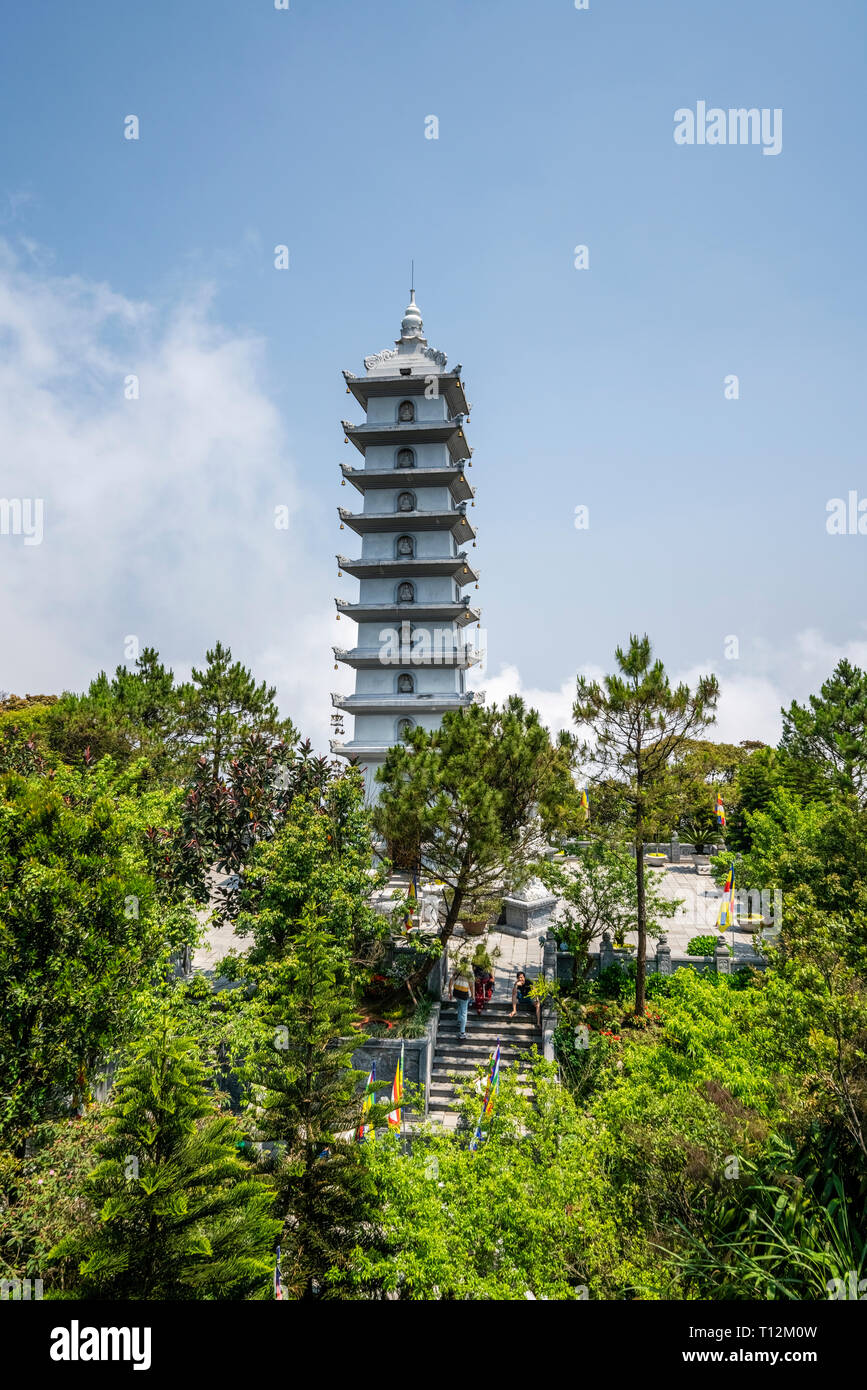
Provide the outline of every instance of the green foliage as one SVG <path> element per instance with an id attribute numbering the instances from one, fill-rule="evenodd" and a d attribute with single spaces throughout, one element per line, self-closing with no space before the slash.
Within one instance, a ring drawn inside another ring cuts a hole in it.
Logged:
<path id="1" fill-rule="evenodd" d="M 239 662 L 232 662 L 232 650 L 218 641 L 213 649 L 206 652 L 206 667 L 202 670 L 193 668 L 191 681 L 179 688 L 178 698 L 186 742 L 194 746 L 199 754 L 207 759 L 213 783 L 218 783 L 225 774 L 226 766 L 246 737 L 255 732 L 279 736 L 287 745 L 297 740 L 297 733 L 290 720 L 281 720 L 275 702 L 276 690 L 262 682 L 257 684 L 250 671 Z"/>
<path id="2" fill-rule="evenodd" d="M 749 825 L 749 815 L 754 812 L 767 809 L 775 790 L 782 780 L 777 751 L 764 746 L 753 751 L 737 770 L 732 812 L 727 811 L 727 823 L 726 838 L 727 844 L 736 850 L 748 850 L 751 844 L 751 833 Z"/>
<path id="3" fill-rule="evenodd" d="M 272 1170 L 277 1193 L 276 1208 L 284 1223 L 282 1236 L 284 1284 L 291 1298 L 342 1297 L 359 1252 L 379 1248 L 376 1221 L 379 1199 L 367 1154 L 368 1145 L 357 1142 L 365 1073 L 354 1070 L 351 1058 L 360 1041 L 353 1027 L 357 1017 L 351 995 L 341 980 L 343 957 L 324 923 L 311 907 L 300 922 L 290 948 L 262 977 L 257 1013 L 261 1022 L 246 1073 L 252 1091 L 251 1114 L 261 1140 L 275 1148 Z M 365 1121 L 381 1125 L 388 1107 L 374 1106 Z"/>
<path id="4" fill-rule="evenodd" d="M 525 1300 L 527 1293 L 552 1299 L 664 1297 L 672 1285 L 664 1270 L 651 1257 L 633 1221 L 632 1192 L 614 1190 L 609 1180 L 607 1156 L 596 1126 L 582 1115 L 568 1091 L 557 1084 L 548 1064 L 538 1062 L 529 1066 L 536 1101 L 524 1095 L 512 1069 L 505 1069 L 492 1116 L 484 1122 L 484 1142 L 472 1153 L 468 1142 L 479 1117 L 481 1098 L 472 1086 L 461 1104 L 465 1127 L 454 1134 L 432 1129 L 414 1139 L 407 1152 L 385 1135 L 368 1148 L 373 1175 L 382 1201 L 380 1221 L 389 1246 L 387 1253 L 369 1255 L 355 1263 L 354 1276 L 359 1289 L 388 1291 L 405 1300 Z"/>
<path id="5" fill-rule="evenodd" d="M 678 1244 L 667 1253 L 680 1270 L 687 1296 L 702 1299 L 823 1300 L 840 1295 L 830 1291 L 842 1283 L 847 1289 L 853 1275 L 856 1286 L 867 1270 L 867 1238 L 863 1232 L 867 1208 L 863 1200 L 853 1210 L 840 1175 L 832 1170 L 834 1154 L 821 1154 L 817 1164 L 810 1144 L 798 1151 L 791 1141 L 773 1134 L 768 1149 L 758 1161 L 742 1160 L 737 1181 L 719 1184 L 709 1193 L 698 1229 L 678 1222 Z"/>
<path id="6" fill-rule="evenodd" d="M 142 1044 L 132 1063 L 120 1073 L 109 1110 L 106 1139 L 99 1145 L 100 1162 L 89 1177 L 87 1190 L 99 1219 L 96 1229 L 73 1233 L 62 1239 L 48 1257 L 65 1267 L 64 1297 L 166 1300 L 268 1298 L 279 1222 L 271 1216 L 273 1194 L 238 1155 L 244 1131 L 232 1117 L 218 1113 L 206 1090 L 204 1073 L 195 1057 L 195 1044 L 164 1026 Z"/>
<path id="7" fill-rule="evenodd" d="M 652 646 L 646 634 L 642 637 L 631 635 L 628 649 L 616 648 L 617 673 L 606 676 L 602 684 L 579 677 L 573 715 L 577 724 L 590 726 L 596 745 L 582 744 L 582 756 L 593 761 L 603 777 L 621 786 L 620 799 L 636 850 L 635 862 L 638 939 L 635 1014 L 642 1018 L 646 1001 L 646 956 L 647 912 L 645 896 L 643 845 L 655 821 L 670 815 L 673 797 L 671 767 L 691 745 L 693 740 L 714 720 L 719 688 L 715 676 L 700 677 L 694 693 L 683 683 L 673 689 L 660 659 L 652 660 Z"/>
<path id="8" fill-rule="evenodd" d="M 569 865 L 545 864 L 539 867 L 539 876 L 564 905 L 552 919 L 551 932 L 573 955 L 573 984 L 588 972 L 590 944 L 606 930 L 611 933 L 616 945 L 622 946 L 627 932 L 637 930 L 639 917 L 638 889 L 634 860 L 622 847 L 613 842 L 598 838 L 578 850 Z M 652 936 L 658 932 L 660 920 L 674 917 L 681 900 L 669 900 L 658 890 L 658 876 L 646 872 L 644 880 L 644 910 L 646 931 Z"/>
<path id="9" fill-rule="evenodd" d="M 792 703 L 788 711 L 783 711 L 783 732 L 780 749 L 785 761 L 789 784 L 802 793 L 812 797 L 831 790 L 854 796 L 862 808 L 867 802 L 867 675 L 844 658 L 821 688 L 820 694 L 811 696 L 807 707 Z"/>
<path id="10" fill-rule="evenodd" d="M 766 809 L 746 815 L 751 846 L 736 864 L 736 886 L 744 888 L 782 888 L 784 917 L 812 903 L 836 914 L 867 909 L 867 812 L 859 809 L 853 798 L 838 797 L 828 801 L 803 801 L 788 789 L 777 787 Z M 713 861 L 718 876 L 728 869 L 729 858 L 722 855 Z"/>
<path id="11" fill-rule="evenodd" d="M 733 745 L 712 742 L 702 739 L 685 740 L 677 751 L 668 769 L 671 806 L 670 821 L 682 840 L 695 844 L 696 850 L 702 852 L 706 843 L 718 838 L 719 832 L 715 816 L 716 795 L 722 793 L 728 821 L 737 819 L 739 808 L 737 773 L 750 756 L 746 749 Z"/>
<path id="12" fill-rule="evenodd" d="M 48 744 L 47 725 L 51 704 L 22 704 L 22 708 L 5 708 L 5 702 L 0 707 L 0 775 L 10 772 L 16 772 L 22 775 L 49 775 L 57 761 Z"/>
<path id="13" fill-rule="evenodd" d="M 424 869 L 446 885 L 451 894 L 440 940 L 447 942 L 467 896 L 476 901 L 502 894 L 504 885 L 514 887 L 526 880 L 537 851 L 539 823 L 546 834 L 574 832 L 581 821 L 576 789 L 572 780 L 573 744 L 565 735 L 553 744 L 536 711 L 526 709 L 519 697 L 510 697 L 503 707 L 474 704 L 460 711 L 446 712 L 439 730 L 414 729 L 408 742 L 391 748 L 377 777 L 383 783 L 375 823 L 389 844 L 415 845 Z"/>
<path id="14" fill-rule="evenodd" d="M 189 888 L 199 902 L 210 901 L 221 919 L 234 920 L 240 910 L 245 869 L 256 845 L 276 835 L 296 797 L 306 795 L 321 799 L 336 774 L 336 764 L 312 755 L 309 739 L 296 747 L 261 732 L 245 736 L 226 770 L 226 780 L 214 781 L 211 766 L 204 755 L 197 760 L 181 807 L 180 822 L 174 836 L 164 836 L 166 857 L 176 884 Z M 215 891 L 212 876 L 214 866 L 229 877 Z"/>
<path id="15" fill-rule="evenodd" d="M 102 671 L 84 695 L 65 694 L 49 711 L 47 722 L 51 745 L 64 762 L 79 767 L 85 759 L 97 761 L 108 754 L 121 767 L 134 758 L 144 757 L 153 776 L 164 779 L 169 775 L 178 747 L 177 693 L 172 672 L 164 668 L 155 649 L 145 648 L 136 661 L 134 670 L 119 664 L 111 681 Z"/>
<path id="16" fill-rule="evenodd" d="M 63 1111 L 66 1096 L 81 1099 L 86 1093 L 88 1075 L 99 1059 L 130 1035 L 144 995 L 166 966 L 173 947 L 192 939 L 193 921 L 180 905 L 165 908 L 147 865 L 143 823 L 149 807 L 112 781 L 112 768 L 107 764 L 98 775 L 61 770 L 53 780 L 10 775 L 0 781 L 0 1075 L 3 1079 L 0 1129 L 14 1135 L 41 1116 Z"/>
<path id="17" fill-rule="evenodd" d="M 333 779 L 322 792 L 298 796 L 292 803 L 274 840 L 257 844 L 246 868 L 236 935 L 252 938 L 248 959 L 251 965 L 281 958 L 291 946 L 305 914 L 314 913 L 326 918 L 346 978 L 361 979 L 368 974 L 388 925 L 369 907 L 369 894 L 385 880 L 385 867 L 371 871 L 370 811 L 364 805 L 361 775 L 353 770 Z"/>
<path id="18" fill-rule="evenodd" d="M 686 951 L 687 955 L 701 956 L 714 955 L 720 936 L 715 934 L 693 936 L 687 944 Z"/>
<path id="19" fill-rule="evenodd" d="M 39 1125 L 30 1132 L 30 1151 L 25 1158 L 0 1154 L 0 1278 L 42 1279 L 47 1292 L 60 1276 L 48 1258 L 49 1252 L 61 1239 L 75 1232 L 92 1234 L 99 1222 L 84 1194 L 85 1181 L 95 1162 L 95 1146 L 105 1135 L 105 1119 L 102 1106 L 89 1106 L 82 1116 Z"/>

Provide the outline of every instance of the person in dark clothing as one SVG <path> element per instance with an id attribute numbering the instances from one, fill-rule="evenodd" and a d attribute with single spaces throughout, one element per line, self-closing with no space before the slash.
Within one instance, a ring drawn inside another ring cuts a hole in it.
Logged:
<path id="1" fill-rule="evenodd" d="M 528 979 L 523 971 L 519 971 L 512 991 L 512 1010 L 508 1018 L 515 1017 L 519 1003 L 524 1003 L 529 1007 L 535 1010 L 537 1028 L 541 1028 L 540 1011 L 540 1000 L 531 997 L 532 982 Z"/>

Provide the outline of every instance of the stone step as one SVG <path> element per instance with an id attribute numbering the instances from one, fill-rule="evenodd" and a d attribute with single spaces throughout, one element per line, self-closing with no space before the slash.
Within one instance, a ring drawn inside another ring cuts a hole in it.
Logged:
<path id="1" fill-rule="evenodd" d="M 483 1012 L 500 1016 L 507 1015 L 511 1012 L 511 996 L 507 999 L 495 997 L 485 1004 Z M 457 1008 L 456 1001 L 446 999 L 441 1001 L 441 1017 L 446 1017 L 456 1012 Z M 525 1004 L 518 1012 L 519 1017 L 521 1012 L 530 1013 Z M 469 1007 L 471 1012 L 475 1012 L 472 1000 Z"/>
<path id="2" fill-rule="evenodd" d="M 437 1046 L 434 1056 L 434 1066 L 437 1062 L 452 1061 L 459 1063 L 463 1060 L 477 1064 L 489 1064 L 491 1060 L 491 1049 L 483 1045 L 477 1046 L 469 1042 Z M 501 1063 L 507 1063 L 515 1058 L 528 1052 L 538 1051 L 538 1045 L 531 1039 L 525 1046 L 511 1049 L 501 1049 Z"/>
<path id="3" fill-rule="evenodd" d="M 504 1007 L 502 1011 L 494 1011 L 489 1006 L 482 1010 L 481 1014 L 477 1013 L 475 1009 L 468 1010 L 468 1021 L 482 1023 L 491 1026 L 510 1028 L 525 1023 L 531 1026 L 535 1026 L 535 1020 L 534 1013 L 527 1009 L 521 1009 L 512 1018 L 510 1009 Z M 457 1018 L 457 1012 L 449 1010 L 440 1014 L 440 1026 L 447 1023 L 451 1025 L 455 1025 Z"/>
<path id="4" fill-rule="evenodd" d="M 438 1061 L 466 1059 L 474 1064 L 490 1064 L 493 1059 L 493 1050 L 485 1045 L 479 1046 L 468 1041 L 464 1043 L 442 1043 L 436 1048 L 433 1060 L 435 1065 Z M 501 1047 L 500 1056 L 501 1064 L 507 1064 L 523 1056 L 539 1051 L 541 1040 L 530 1040 L 519 1046 L 506 1049 Z"/>
<path id="5" fill-rule="evenodd" d="M 498 1041 L 504 1047 L 529 1040 L 536 1040 L 540 1035 L 540 1030 L 530 1023 L 519 1025 L 515 1023 L 503 1029 L 484 1022 L 474 1020 L 468 1023 L 466 1036 L 474 1041 L 491 1043 L 495 1047 Z M 457 1023 L 440 1024 L 437 1031 L 437 1041 L 443 1039 L 454 1042 L 458 1035 Z"/>
<path id="6" fill-rule="evenodd" d="M 534 1017 L 527 1012 L 517 1015 L 513 1020 L 509 1015 L 497 1016 L 489 1016 L 486 1010 L 480 1015 L 473 1013 L 468 1013 L 467 1028 L 483 1028 L 500 1034 L 504 1036 L 513 1031 L 525 1027 L 536 1029 L 536 1022 Z M 440 1019 L 439 1028 L 457 1029 L 457 1016 L 453 1014 Z"/>
<path id="7" fill-rule="evenodd" d="M 456 1095 L 456 1087 L 451 1080 L 444 1079 L 430 1082 L 430 1105 L 433 1106 L 435 1102 L 451 1099 Z M 529 1082 L 530 1078 L 526 1076 L 518 1077 L 519 1081 Z M 479 1089 L 480 1097 L 484 1092 L 484 1084 Z"/>

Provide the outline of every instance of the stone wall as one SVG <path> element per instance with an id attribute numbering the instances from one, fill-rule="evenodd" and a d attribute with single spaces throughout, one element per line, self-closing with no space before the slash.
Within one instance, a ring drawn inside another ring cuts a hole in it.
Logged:
<path id="1" fill-rule="evenodd" d="M 370 1038 L 352 1054 L 353 1067 L 368 1073 L 375 1064 L 376 1068 L 376 1094 L 381 1098 L 391 1090 L 402 1046 L 404 1051 L 404 1082 L 424 1086 L 423 1114 L 427 1114 L 429 1099 L 429 1090 L 440 1008 L 440 1004 L 435 1002 L 423 1036 L 415 1039 Z"/>

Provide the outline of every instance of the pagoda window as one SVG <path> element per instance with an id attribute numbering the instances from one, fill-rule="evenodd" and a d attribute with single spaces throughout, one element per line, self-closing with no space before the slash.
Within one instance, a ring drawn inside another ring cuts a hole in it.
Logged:
<path id="1" fill-rule="evenodd" d="M 411 468 L 415 467 L 415 454 L 413 450 L 409 448 L 402 448 L 397 451 L 395 467 L 400 468 Z"/>
<path id="2" fill-rule="evenodd" d="M 398 585 L 397 592 L 397 601 L 400 603 L 411 603 L 415 601 L 415 592 L 414 585 L 408 581 L 403 581 Z"/>
<path id="3" fill-rule="evenodd" d="M 416 499 L 413 493 L 406 491 L 398 494 L 397 501 L 397 510 L 400 512 L 410 512 L 416 510 Z"/>
<path id="4" fill-rule="evenodd" d="M 414 693 L 414 679 L 412 675 L 407 673 L 401 673 L 397 679 L 397 692 L 403 694 L 409 694 Z"/>
<path id="5" fill-rule="evenodd" d="M 413 402 L 409 400 L 404 400 L 399 404 L 397 417 L 399 422 L 415 422 L 415 408 Z"/>
<path id="6" fill-rule="evenodd" d="M 410 558 L 414 557 L 415 551 L 415 545 L 413 537 L 406 535 L 401 535 L 396 542 L 396 554 L 398 558 Z"/>
<path id="7" fill-rule="evenodd" d="M 406 741 L 410 736 L 415 726 L 414 721 L 408 718 L 402 718 L 397 721 L 396 730 L 398 741 Z"/>

